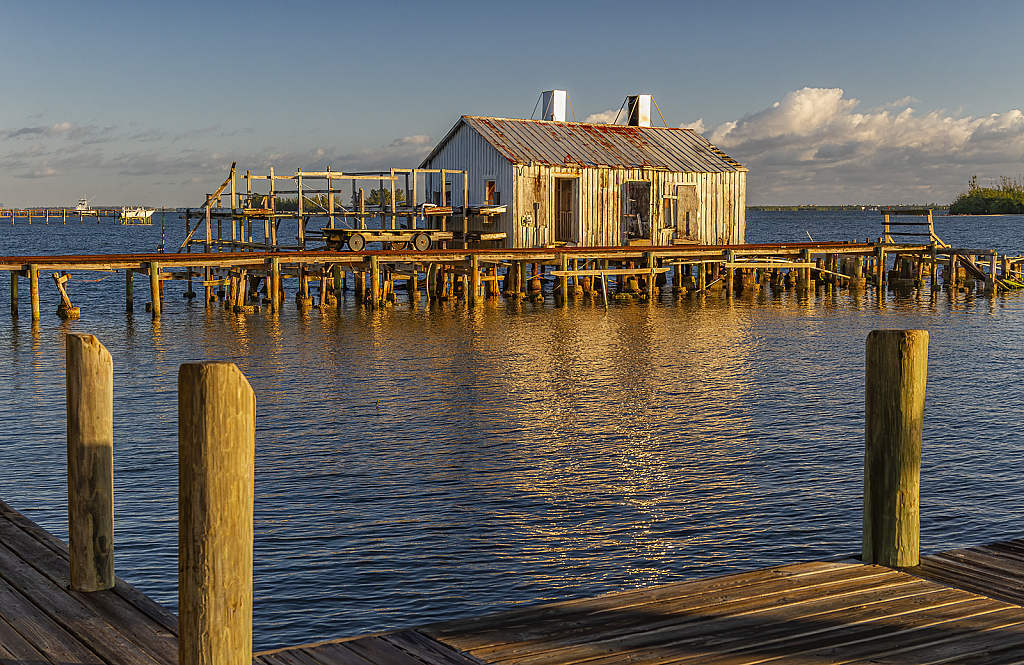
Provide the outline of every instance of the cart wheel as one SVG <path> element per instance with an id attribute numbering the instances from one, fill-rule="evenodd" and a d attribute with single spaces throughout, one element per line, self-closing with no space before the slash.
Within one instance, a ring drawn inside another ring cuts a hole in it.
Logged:
<path id="1" fill-rule="evenodd" d="M 390 249 L 395 250 L 404 250 L 408 248 L 409 242 L 390 242 Z"/>
<path id="2" fill-rule="evenodd" d="M 423 233 L 419 233 L 414 236 L 412 243 L 417 251 L 424 251 L 430 248 L 431 244 L 431 240 L 428 234 Z"/>
<path id="3" fill-rule="evenodd" d="M 359 252 L 365 247 L 366 241 L 365 237 L 360 234 L 352 234 L 347 241 L 348 246 L 351 251 Z"/>

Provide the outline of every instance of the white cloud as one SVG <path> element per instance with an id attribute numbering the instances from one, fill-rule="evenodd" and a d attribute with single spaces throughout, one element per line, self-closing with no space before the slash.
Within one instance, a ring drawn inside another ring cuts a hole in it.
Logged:
<path id="1" fill-rule="evenodd" d="M 609 124 L 615 123 L 617 115 L 618 117 L 618 124 L 623 124 L 625 121 L 625 113 L 619 109 L 611 109 L 604 111 L 587 116 L 584 122 L 588 123 Z"/>
<path id="2" fill-rule="evenodd" d="M 680 124 L 680 128 L 687 129 L 692 129 L 698 133 L 704 134 L 710 128 L 706 126 L 702 118 L 692 122 L 685 122 Z"/>
<path id="3" fill-rule="evenodd" d="M 968 178 L 976 173 L 983 177 L 1016 176 L 1024 159 L 1024 114 L 1017 110 L 980 117 L 960 117 L 941 111 L 919 113 L 906 105 L 910 97 L 864 113 L 855 112 L 859 100 L 845 98 L 842 89 L 806 88 L 786 94 L 782 100 L 763 110 L 717 126 L 709 135 L 709 140 L 750 169 L 747 200 L 752 204 L 811 200 L 836 203 L 914 201 L 919 203 L 948 202 L 964 189 Z"/>
<path id="4" fill-rule="evenodd" d="M 420 146 L 428 144 L 430 141 L 430 136 L 421 134 L 419 135 L 408 136 L 394 140 L 388 147 L 413 146 Z"/>

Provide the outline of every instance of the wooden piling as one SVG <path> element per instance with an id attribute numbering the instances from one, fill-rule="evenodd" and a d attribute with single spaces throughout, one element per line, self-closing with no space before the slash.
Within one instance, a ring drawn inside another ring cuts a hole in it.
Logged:
<path id="1" fill-rule="evenodd" d="M 342 270 L 340 264 L 335 264 L 331 268 L 332 272 L 334 293 L 336 301 L 336 307 L 340 308 L 342 304 L 343 293 L 342 290 Z"/>
<path id="2" fill-rule="evenodd" d="M 471 279 L 470 296 L 468 300 L 469 304 L 474 304 L 479 301 L 481 294 L 480 258 L 478 253 L 474 253 L 470 256 L 471 264 Z"/>
<path id="3" fill-rule="evenodd" d="M 726 272 L 726 289 L 729 296 L 733 296 L 735 287 L 734 280 L 734 269 L 726 264 L 725 268 Z M 726 259 L 727 263 L 731 264 L 735 262 L 735 250 L 726 250 Z"/>
<path id="4" fill-rule="evenodd" d="M 133 270 L 127 267 L 126 272 L 125 296 L 126 300 L 126 312 L 133 312 Z"/>
<path id="5" fill-rule="evenodd" d="M 162 303 L 161 303 L 159 278 L 160 274 L 159 262 L 149 262 L 149 268 L 150 290 L 152 309 L 152 315 L 154 319 L 161 317 Z"/>
<path id="6" fill-rule="evenodd" d="M 868 563 L 902 567 L 918 565 L 920 530 L 919 494 L 923 415 L 927 374 L 928 332 L 923 330 L 875 330 L 868 335 L 866 349 L 864 506 L 863 521 L 862 559 Z"/>
<path id="7" fill-rule="evenodd" d="M 270 264 L 271 272 L 269 288 L 269 294 L 271 302 L 269 311 L 274 312 L 279 312 L 281 303 L 281 291 L 280 262 L 279 258 L 275 256 L 270 258 Z"/>
<path id="8" fill-rule="evenodd" d="M 381 285 L 379 260 L 376 255 L 371 255 L 370 260 L 370 295 L 368 299 L 368 303 L 372 309 L 378 308 L 380 304 Z"/>
<path id="9" fill-rule="evenodd" d="M 12 318 L 18 318 L 18 311 L 19 307 L 18 298 L 18 282 L 19 276 L 18 271 L 11 271 L 10 275 L 11 283 L 11 298 L 10 309 Z"/>
<path id="10" fill-rule="evenodd" d="M 67 472 L 68 495 L 70 575 L 71 588 L 78 591 L 96 591 L 112 588 L 115 583 L 113 549 L 113 463 L 112 456 L 113 434 L 113 377 L 111 355 L 94 335 L 70 333 L 66 335 Z"/>
<path id="11" fill-rule="evenodd" d="M 254 474 L 255 395 L 244 375 L 234 363 L 183 363 L 178 374 L 179 410 L 179 662 L 183 665 L 239 665 L 252 662 L 252 573 Z"/>
<path id="12" fill-rule="evenodd" d="M 32 317 L 32 321 L 36 322 L 40 320 L 39 285 L 38 278 L 38 266 L 35 264 L 29 264 L 30 291 L 30 296 Z"/>

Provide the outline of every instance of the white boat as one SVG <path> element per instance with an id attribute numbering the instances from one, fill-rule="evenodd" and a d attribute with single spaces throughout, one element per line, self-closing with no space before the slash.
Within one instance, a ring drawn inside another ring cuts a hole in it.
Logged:
<path id="1" fill-rule="evenodd" d="M 150 218 L 155 211 L 154 209 L 147 209 L 140 206 L 138 207 L 122 207 L 120 215 L 121 223 L 126 224 L 150 224 Z"/>
<path id="2" fill-rule="evenodd" d="M 80 198 L 76 207 L 74 210 L 77 213 L 81 215 L 93 215 L 97 212 L 89 207 L 89 200 L 86 198 Z"/>

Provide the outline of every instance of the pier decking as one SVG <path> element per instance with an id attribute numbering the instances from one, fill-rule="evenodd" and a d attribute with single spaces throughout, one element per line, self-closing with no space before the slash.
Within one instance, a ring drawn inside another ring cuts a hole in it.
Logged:
<path id="1" fill-rule="evenodd" d="M 849 559 L 790 564 L 742 573 L 522 608 L 400 631 L 257 653 L 252 661 L 261 665 L 432 665 L 529 664 L 534 665 L 643 663 L 647 665 L 674 663 L 927 663 L 992 664 L 1024 662 L 1024 539 L 924 556 L 920 567 L 897 570 Z M 82 593 L 69 590 L 67 546 L 0 500 L 0 663 L 177 664 L 177 618 L 122 580 L 110 591 Z"/>

